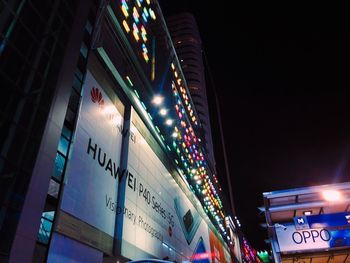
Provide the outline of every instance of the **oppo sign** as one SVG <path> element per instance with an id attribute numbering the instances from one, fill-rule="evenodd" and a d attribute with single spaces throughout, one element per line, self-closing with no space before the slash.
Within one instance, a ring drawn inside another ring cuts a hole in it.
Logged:
<path id="1" fill-rule="evenodd" d="M 297 230 L 294 224 L 285 224 L 285 228 L 275 228 L 280 250 L 282 252 L 298 251 L 311 250 L 326 249 L 341 245 L 339 243 L 339 239 L 346 234 L 347 230 L 345 229 L 336 231 L 330 230 L 324 228 L 314 229 L 307 229 Z"/>

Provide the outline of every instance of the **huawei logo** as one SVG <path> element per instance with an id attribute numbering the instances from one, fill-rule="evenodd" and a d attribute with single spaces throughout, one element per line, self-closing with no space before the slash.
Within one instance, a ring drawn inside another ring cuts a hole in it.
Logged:
<path id="1" fill-rule="evenodd" d="M 98 103 L 99 106 L 102 107 L 104 106 L 104 100 L 102 94 L 98 88 L 93 87 L 90 92 L 92 102 L 94 103 Z"/>

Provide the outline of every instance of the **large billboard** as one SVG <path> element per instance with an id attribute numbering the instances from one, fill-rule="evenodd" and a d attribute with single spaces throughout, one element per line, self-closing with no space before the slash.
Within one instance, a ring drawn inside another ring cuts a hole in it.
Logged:
<path id="1" fill-rule="evenodd" d="M 200 260 L 200 262 L 213 262 L 218 259 L 222 262 L 231 261 L 226 250 L 209 228 L 207 223 L 193 205 L 185 194 L 180 188 L 162 162 L 133 123 L 131 127 L 132 136 L 130 138 L 128 168 L 125 202 L 124 207 L 119 207 L 119 216 L 124 217 L 122 244 L 122 255 L 128 258 L 134 259 L 144 255 L 160 258 L 167 258 L 181 262 L 188 260 Z"/>
<path id="2" fill-rule="evenodd" d="M 321 251 L 328 250 L 333 248 L 346 247 L 350 246 L 350 228 L 331 229 L 320 227 L 322 228 L 318 228 L 298 229 L 294 224 L 288 223 L 290 224 L 284 224 L 284 227 L 280 227 L 276 228 L 277 239 L 279 246 L 281 252 L 312 251 Z"/>
<path id="3" fill-rule="evenodd" d="M 92 74 L 88 71 L 86 75 L 80 111 L 74 139 L 73 147 L 68 164 L 64 184 L 64 190 L 61 203 L 61 209 L 79 219 L 114 237 L 115 218 L 116 214 L 115 209 L 117 200 L 118 178 L 122 139 L 122 133 L 123 117 L 116 108 L 115 104 L 107 95 L 95 79 Z"/>

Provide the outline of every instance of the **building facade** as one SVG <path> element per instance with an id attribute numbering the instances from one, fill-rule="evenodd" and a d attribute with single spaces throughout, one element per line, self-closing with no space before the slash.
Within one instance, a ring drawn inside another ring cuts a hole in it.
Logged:
<path id="1" fill-rule="evenodd" d="M 1 1 L 0 32 L 0 71 L 4 94 L 1 106 L 0 206 L 0 262 L 113 262 L 144 258 L 167 258 L 178 261 L 231 262 L 229 237 L 225 224 L 225 209 L 222 204 L 222 197 L 214 178 L 207 151 L 198 132 L 202 125 L 183 73 L 158 3 L 150 0 L 120 1 L 113 2 L 88 0 L 78 1 L 57 0 L 42 2 L 40 1 Z"/>

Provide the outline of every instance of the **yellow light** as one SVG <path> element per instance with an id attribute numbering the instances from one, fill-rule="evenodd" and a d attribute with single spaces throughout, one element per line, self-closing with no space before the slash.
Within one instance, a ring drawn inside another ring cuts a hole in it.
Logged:
<path id="1" fill-rule="evenodd" d="M 323 198 L 327 201 L 333 202 L 338 201 L 342 198 L 342 196 L 340 192 L 336 190 L 326 190 L 322 192 Z"/>
<path id="2" fill-rule="evenodd" d="M 173 63 L 171 63 L 171 67 L 174 71 L 175 69 L 175 67 Z"/>
<path id="3" fill-rule="evenodd" d="M 130 31 L 130 29 L 126 21 L 127 20 L 123 20 L 123 22 L 122 23 L 124 28 L 127 33 L 131 32 Z"/>
<path id="4" fill-rule="evenodd" d="M 143 53 L 144 60 L 147 62 L 149 61 L 149 57 L 148 57 L 147 53 Z"/>
<path id="5" fill-rule="evenodd" d="M 139 31 L 135 23 L 133 23 L 133 34 L 136 41 L 139 41 L 140 38 L 138 34 L 139 32 Z"/>
<path id="6" fill-rule="evenodd" d="M 123 13 L 126 18 L 129 16 L 128 12 L 125 6 L 123 4 L 121 7 Z"/>
<path id="7" fill-rule="evenodd" d="M 159 115 L 165 116 L 167 114 L 167 110 L 165 108 L 161 108 L 163 109 L 160 109 L 159 113 L 161 114 Z"/>

